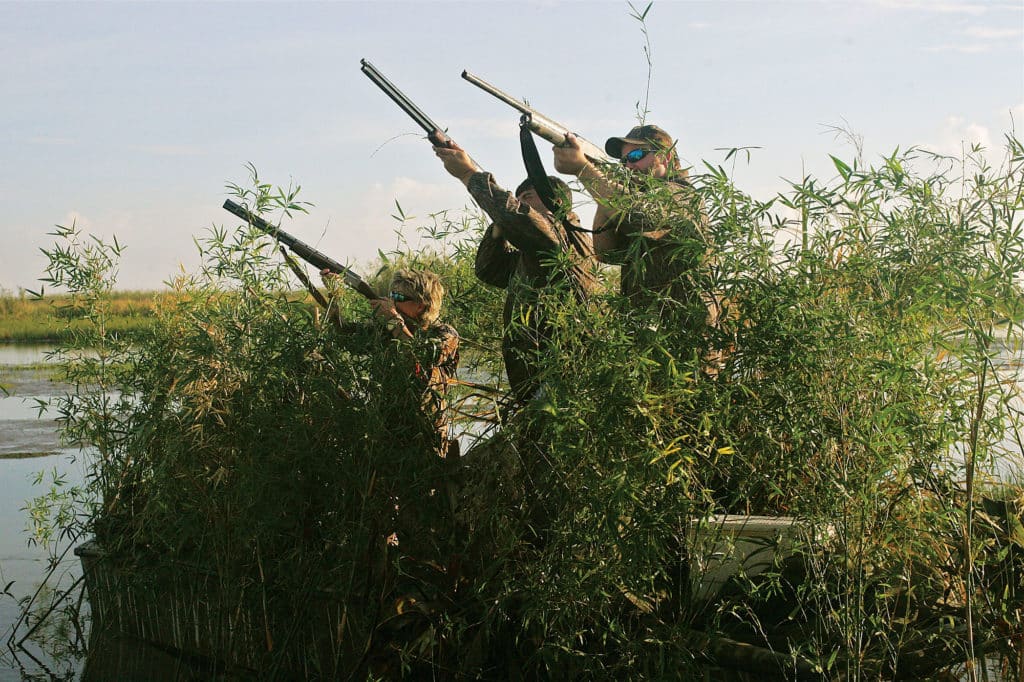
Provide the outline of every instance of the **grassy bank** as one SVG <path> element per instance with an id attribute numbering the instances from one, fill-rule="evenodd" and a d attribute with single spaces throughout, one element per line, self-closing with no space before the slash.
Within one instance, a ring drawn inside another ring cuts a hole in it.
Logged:
<path id="1" fill-rule="evenodd" d="M 76 319 L 75 305 L 69 295 L 48 295 L 38 299 L 25 292 L 14 294 L 0 291 L 0 342 L 35 342 L 68 340 L 75 331 L 86 324 L 85 320 Z M 150 329 L 156 308 L 171 294 L 148 291 L 125 291 L 112 294 L 109 304 L 109 314 L 105 322 L 109 331 L 128 334 L 144 333 Z"/>

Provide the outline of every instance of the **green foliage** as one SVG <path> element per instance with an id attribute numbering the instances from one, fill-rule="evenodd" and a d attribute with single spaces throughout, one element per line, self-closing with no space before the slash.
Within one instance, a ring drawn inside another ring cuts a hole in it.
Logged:
<path id="1" fill-rule="evenodd" d="M 186 565 L 214 572 L 221 611 L 256 613 L 257 665 L 265 676 L 310 675 L 494 677 L 678 679 L 730 664 L 726 643 L 735 639 L 780 652 L 788 663 L 858 680 L 934 674 L 988 656 L 1019 667 L 1021 615 L 1020 487 L 994 488 L 986 473 L 1021 445 L 1005 437 L 1020 408 L 993 340 L 1019 338 L 1024 156 L 1012 137 L 1005 166 L 994 170 L 972 156 L 959 178 L 947 162 L 913 150 L 885 158 L 875 167 L 834 157 L 837 180 L 806 178 L 772 202 L 757 202 L 736 188 L 723 168 L 709 164 L 695 183 L 694 202 L 708 219 L 697 239 L 693 218 L 661 206 L 692 291 L 712 292 L 724 307 L 718 326 L 701 323 L 703 300 L 648 291 L 642 307 L 608 291 L 583 304 L 558 284 L 538 293 L 552 336 L 540 362 L 544 392 L 520 410 L 499 412 L 501 435 L 478 445 L 455 466 L 429 452 L 404 349 L 339 331 L 329 321 L 336 307 L 347 321 L 366 318 L 366 303 L 347 292 L 335 291 L 325 312 L 301 296 L 270 238 L 245 229 L 215 229 L 199 243 L 205 262 L 199 273 L 179 278 L 155 311 L 151 335 L 129 344 L 107 327 L 110 272 L 118 250 L 66 230 L 51 255 L 51 284 L 69 289 L 90 331 L 62 352 L 74 390 L 60 404 L 67 438 L 92 446 L 86 489 L 40 501 L 35 512 L 44 538 L 48 514 L 64 532 L 94 533 L 131 574 L 149 576 Z M 442 212 L 423 227 L 436 249 L 382 254 L 378 286 L 395 267 L 429 267 L 443 276 L 448 293 L 445 318 L 460 328 L 469 365 L 484 374 L 498 372 L 502 293 L 477 283 L 471 268 L 481 218 Z M 709 602 L 698 596 L 710 514 L 791 515 L 800 525 L 789 559 L 756 576 L 740 574 Z M 266 212 L 304 210 L 294 190 L 275 190 L 253 176 L 255 189 L 237 191 Z M 316 619 L 324 602 L 338 608 L 329 628 Z M 486 399 L 455 401 L 463 412 L 482 412 Z M 469 422 L 462 429 L 479 432 L 490 425 Z M 327 652 L 307 643 L 333 641 Z"/>

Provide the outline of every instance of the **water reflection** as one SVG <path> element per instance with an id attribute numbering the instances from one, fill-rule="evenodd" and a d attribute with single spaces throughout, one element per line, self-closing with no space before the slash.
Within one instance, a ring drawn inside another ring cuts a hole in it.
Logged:
<path id="1" fill-rule="evenodd" d="M 49 362 L 53 361 L 46 356 L 53 350 L 53 346 L 48 344 L 0 344 L 0 366 L 23 366 Z"/>

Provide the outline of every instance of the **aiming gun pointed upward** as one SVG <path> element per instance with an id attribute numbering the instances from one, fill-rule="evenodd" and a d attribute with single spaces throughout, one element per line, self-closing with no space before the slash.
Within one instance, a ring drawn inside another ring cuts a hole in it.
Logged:
<path id="1" fill-rule="evenodd" d="M 407 96 L 396 87 L 378 70 L 365 59 L 361 59 L 361 71 L 404 111 L 427 133 L 428 140 L 436 146 L 452 148 L 453 140 L 443 131 L 441 127 L 420 110 Z M 479 169 L 479 164 L 473 161 L 474 165 Z"/>
<path id="2" fill-rule="evenodd" d="M 523 124 L 536 134 L 556 146 L 562 146 L 565 142 L 567 133 L 571 132 L 567 127 L 545 116 L 522 101 L 516 99 L 484 80 L 467 71 L 463 71 L 462 78 L 473 84 L 517 110 L 523 114 Z M 615 159 L 610 158 L 601 148 L 577 135 L 576 140 L 580 145 L 584 154 L 594 163 L 616 163 Z"/>
<path id="3" fill-rule="evenodd" d="M 368 299 L 379 299 L 380 297 L 360 276 L 350 269 L 251 212 L 246 208 L 230 200 L 226 200 L 223 208 L 282 243 L 298 256 L 321 271 L 326 269 L 341 276 L 347 285 Z"/>

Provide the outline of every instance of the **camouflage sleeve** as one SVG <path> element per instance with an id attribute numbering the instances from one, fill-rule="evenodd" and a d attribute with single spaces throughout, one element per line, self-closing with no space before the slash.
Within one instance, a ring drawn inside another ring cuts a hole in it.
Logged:
<path id="1" fill-rule="evenodd" d="M 474 266 L 474 270 L 477 278 L 486 284 L 500 288 L 507 288 L 516 267 L 517 257 L 514 249 L 505 239 L 493 237 L 493 224 L 487 228 L 478 246 Z"/>
<path id="2" fill-rule="evenodd" d="M 539 213 L 521 202 L 510 192 L 497 185 L 490 173 L 480 172 L 471 177 L 468 186 L 471 195 L 494 222 L 501 226 L 505 239 L 519 250 L 530 253 L 538 253 L 562 248 L 562 243 L 557 233 L 549 221 Z"/>
<path id="3" fill-rule="evenodd" d="M 603 203 L 599 202 L 594 219 L 593 247 L 598 260 L 603 263 L 615 265 L 622 265 L 624 261 L 624 250 L 627 245 L 621 234 L 615 229 L 614 218 L 614 211 Z"/>
<path id="4" fill-rule="evenodd" d="M 441 324 L 434 327 L 431 331 L 429 339 L 431 357 L 429 363 L 417 367 L 417 372 L 423 372 L 422 378 L 427 382 L 422 399 L 422 407 L 432 418 L 435 428 L 443 443 L 447 437 L 449 417 L 447 413 L 447 394 L 450 381 L 455 378 L 459 360 L 459 337 L 453 326 Z"/>
<path id="5" fill-rule="evenodd" d="M 442 379 L 446 381 L 455 377 L 459 361 L 459 351 L 460 339 L 456 330 L 448 324 L 440 324 L 437 328 L 435 343 L 436 353 L 434 366 Z"/>
<path id="6" fill-rule="evenodd" d="M 426 389 L 443 395 L 447 389 L 449 381 L 455 377 L 459 361 L 459 349 L 460 339 L 455 329 L 448 324 L 437 324 L 429 329 L 424 336 L 414 340 L 416 363 L 415 373 L 424 383 Z"/>

